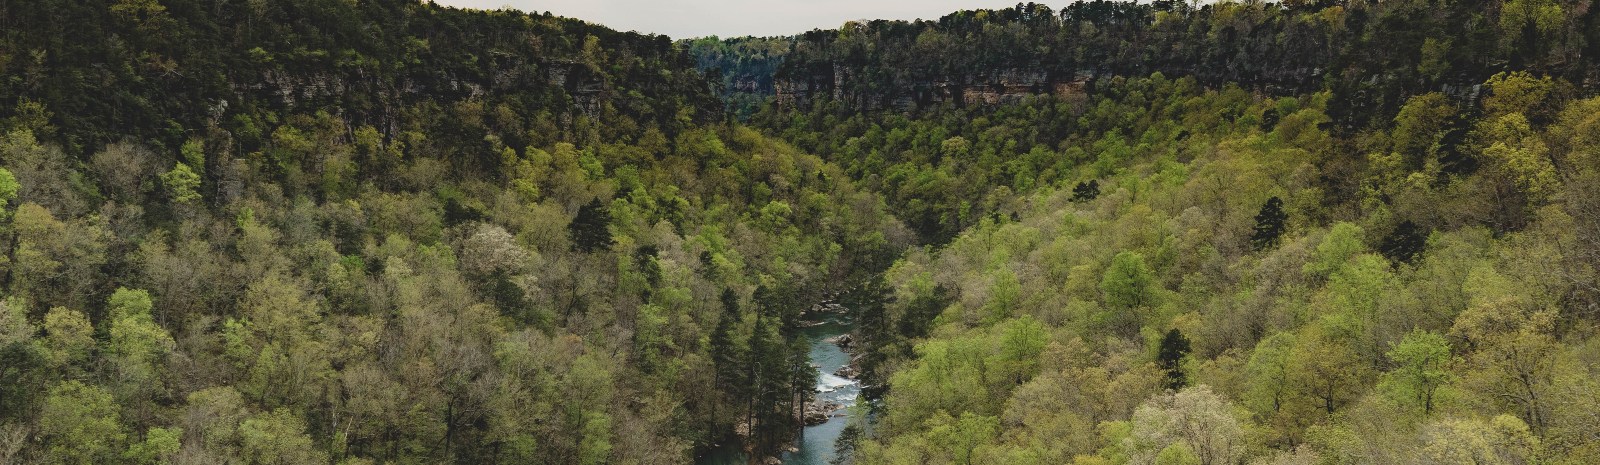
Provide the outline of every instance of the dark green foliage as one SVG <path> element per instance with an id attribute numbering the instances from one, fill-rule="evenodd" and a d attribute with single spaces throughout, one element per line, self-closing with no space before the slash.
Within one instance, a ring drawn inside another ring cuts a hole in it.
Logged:
<path id="1" fill-rule="evenodd" d="M 1166 379 L 1165 384 L 1166 388 L 1176 390 L 1187 386 L 1188 382 L 1183 367 L 1184 358 L 1191 352 L 1191 342 L 1177 328 L 1168 331 L 1163 337 L 1160 343 L 1157 356 L 1157 364 L 1165 373 Z"/>
<path id="2" fill-rule="evenodd" d="M 578 212 L 568 227 L 569 236 L 576 250 L 587 253 L 610 248 L 613 241 L 610 229 L 611 217 L 608 208 L 596 198 L 579 208 Z"/>
<path id="3" fill-rule="evenodd" d="M 854 337 L 864 347 L 889 347 L 895 341 L 901 340 L 902 336 L 894 333 L 893 319 L 889 312 L 888 305 L 894 302 L 893 289 L 889 287 L 883 276 L 877 275 L 853 289 L 845 295 L 842 304 L 852 312 L 856 326 Z M 860 367 L 863 379 L 881 381 L 879 369 L 887 354 L 877 351 L 868 351 L 861 354 Z"/>
<path id="4" fill-rule="evenodd" d="M 1380 243 L 1379 250 L 1382 254 L 1394 263 L 1411 263 L 1426 247 L 1428 232 L 1412 221 L 1406 219 L 1396 226 Z"/>
<path id="5" fill-rule="evenodd" d="M 829 465 L 845 465 L 853 463 L 852 459 L 855 450 L 865 435 L 861 426 L 854 421 L 844 427 L 839 434 L 834 447 L 835 456 Z"/>
<path id="6" fill-rule="evenodd" d="M 934 320 L 951 302 L 955 297 L 954 292 L 944 284 L 937 284 L 930 295 L 918 295 L 907 305 L 905 313 L 896 324 L 899 335 L 902 340 L 915 340 L 925 337 L 933 326 Z M 910 346 L 905 344 L 904 349 L 909 351 Z"/>
<path id="7" fill-rule="evenodd" d="M 31 417 L 38 398 L 42 395 L 52 375 L 46 361 L 38 348 L 26 342 L 14 342 L 0 348 L 0 418 L 13 419 L 23 419 Z"/>
<path id="8" fill-rule="evenodd" d="M 434 113 L 454 112 L 453 104 L 481 92 L 483 108 L 493 109 L 503 103 L 531 113 L 512 120 L 487 119 L 485 124 L 527 126 L 504 132 L 506 144 L 519 145 L 542 124 L 565 119 L 574 122 L 559 129 L 569 136 L 586 130 L 578 120 L 586 117 L 623 118 L 594 128 L 610 139 L 633 139 L 644 126 L 659 126 L 670 135 L 682 128 L 679 109 L 694 122 L 716 121 L 721 106 L 692 65 L 665 37 L 623 33 L 571 19 L 506 11 L 485 13 L 399 0 L 346 3 L 316 0 L 211 3 L 179 0 L 162 2 L 139 22 L 127 22 L 107 13 L 106 2 L 26 2 L 0 10 L 9 32 L 0 42 L 0 50 L 9 50 L 0 69 L 13 78 L 0 82 L 0 94 L 7 110 L 23 95 L 54 114 L 60 140 L 73 153 L 92 151 L 100 144 L 130 136 L 175 150 L 191 135 L 221 129 L 232 132 L 244 151 L 257 150 L 276 136 L 269 126 L 293 113 L 335 109 L 354 124 L 375 126 L 387 144 L 403 139 L 409 110 L 393 106 L 398 102 L 432 108 Z M 451 118 L 437 121 L 439 131 L 429 131 L 435 142 L 459 143 L 463 166 L 471 164 L 468 148 L 486 144 L 476 121 Z M 19 52 L 27 50 L 50 58 L 48 63 L 33 64 Z M 603 53 L 599 56 L 585 51 L 585 38 L 594 37 Z"/>
<path id="9" fill-rule="evenodd" d="M 1080 182 L 1072 189 L 1072 200 L 1076 202 L 1080 202 L 1092 200 L 1096 198 L 1100 195 L 1099 185 L 1097 180 L 1090 180 L 1085 182 Z"/>
<path id="10" fill-rule="evenodd" d="M 452 196 L 445 201 L 444 208 L 444 220 L 446 225 L 456 225 L 469 222 L 480 221 L 484 219 L 483 214 L 478 207 L 466 205 L 458 198 Z"/>
<path id="11" fill-rule="evenodd" d="M 661 276 L 661 268 L 658 258 L 659 249 L 653 245 L 646 245 L 635 250 L 634 255 L 634 261 L 646 278 L 646 282 L 650 288 L 654 288 L 660 284 Z"/>
<path id="12" fill-rule="evenodd" d="M 1286 226 L 1287 214 L 1283 209 L 1283 202 L 1279 197 L 1275 196 L 1268 199 L 1255 216 L 1255 224 L 1250 237 L 1250 241 L 1252 248 L 1259 251 L 1273 247 L 1285 231 Z"/>
<path id="13" fill-rule="evenodd" d="M 1551 17 L 1525 14 L 1526 24 L 1513 25 L 1484 20 L 1484 4 L 1468 2 L 1425 8 L 1411 2 L 1275 4 L 1241 2 L 1197 5 L 1166 1 L 1167 6 L 1107 1 L 1071 3 L 1057 11 L 1041 4 L 1019 4 L 1010 9 L 958 11 L 933 21 L 855 21 L 846 29 L 799 34 L 775 73 L 777 85 L 789 91 L 778 103 L 801 108 L 838 95 L 837 107 L 854 110 L 926 108 L 965 103 L 965 91 L 1000 88 L 1038 94 L 1061 93 L 1063 83 L 1091 88 L 1115 79 L 1160 73 L 1170 77 L 1191 76 L 1203 86 L 1220 87 L 1229 83 L 1276 93 L 1311 93 L 1327 87 L 1336 91 L 1329 113 L 1344 128 L 1360 128 L 1392 116 L 1406 96 L 1447 83 L 1480 83 L 1509 60 L 1513 68 L 1569 77 L 1580 76 L 1593 62 L 1563 58 L 1580 53 L 1584 46 L 1561 34 L 1527 32 L 1537 17 L 1547 29 Z M 1268 130 L 1286 115 L 1269 110 L 1257 125 Z M 1370 75 L 1392 73 L 1394 79 L 1372 82 Z M 702 54 L 702 66 L 716 55 Z"/>

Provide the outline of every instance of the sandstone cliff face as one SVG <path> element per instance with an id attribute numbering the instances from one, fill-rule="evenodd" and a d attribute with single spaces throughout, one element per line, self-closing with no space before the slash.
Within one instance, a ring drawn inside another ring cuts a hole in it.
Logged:
<path id="1" fill-rule="evenodd" d="M 561 118 L 570 119 L 569 113 L 596 116 L 606 101 L 618 95 L 601 76 L 585 64 L 575 60 L 547 59 L 531 61 L 516 57 L 496 56 L 487 70 L 468 72 L 445 69 L 421 70 L 388 78 L 360 69 L 331 71 L 308 66 L 297 66 L 292 69 L 316 69 L 316 71 L 290 71 L 283 68 L 271 68 L 250 72 L 231 80 L 232 100 L 264 102 L 276 108 L 315 108 L 339 104 L 352 96 L 365 96 L 375 102 L 406 101 L 424 96 L 454 100 L 480 99 L 492 94 L 541 89 L 564 96 L 570 105 L 570 111 L 557 111 Z M 374 125 L 386 134 L 398 133 L 397 115 L 381 109 L 366 115 L 366 123 Z M 212 104 L 225 109 L 229 100 L 222 100 Z M 220 121 L 221 112 L 215 112 L 214 123 Z"/>

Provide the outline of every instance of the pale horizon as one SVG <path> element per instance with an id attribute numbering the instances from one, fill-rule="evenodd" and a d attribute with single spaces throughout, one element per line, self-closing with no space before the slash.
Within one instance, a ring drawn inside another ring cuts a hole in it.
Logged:
<path id="1" fill-rule="evenodd" d="M 491 9 L 510 8 L 530 12 L 545 12 L 586 21 L 622 31 L 662 34 L 677 39 L 705 37 L 778 36 L 793 35 L 816 29 L 834 29 L 848 21 L 866 19 L 935 19 L 958 10 L 1011 8 L 1018 4 L 1017 0 L 779 0 L 757 1 L 723 0 L 434 0 L 437 4 L 464 8 Z M 1059 9 L 1072 1 L 1033 1 Z"/>

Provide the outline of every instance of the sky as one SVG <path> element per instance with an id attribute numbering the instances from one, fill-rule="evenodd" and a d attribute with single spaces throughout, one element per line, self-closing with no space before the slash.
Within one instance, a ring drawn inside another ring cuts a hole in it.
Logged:
<path id="1" fill-rule="evenodd" d="M 624 31 L 664 34 L 676 39 L 715 35 L 721 37 L 790 35 L 819 28 L 833 29 L 850 20 L 863 19 L 933 19 L 958 10 L 985 8 L 1008 8 L 1016 5 L 1019 0 L 433 0 L 438 4 L 470 8 L 493 9 L 507 7 L 533 12 L 548 11 L 556 15 L 576 18 Z M 1054 1 L 1032 0 L 1058 9 L 1068 3 L 1064 0 Z"/>

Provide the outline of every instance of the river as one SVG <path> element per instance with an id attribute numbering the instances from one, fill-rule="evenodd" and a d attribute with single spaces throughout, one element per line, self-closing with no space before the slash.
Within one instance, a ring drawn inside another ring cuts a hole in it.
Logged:
<path id="1" fill-rule="evenodd" d="M 825 313 L 821 324 L 802 329 L 802 334 L 810 343 L 810 360 L 819 368 L 816 402 L 833 402 L 843 406 L 825 423 L 803 428 L 795 452 L 785 452 L 779 457 L 785 465 L 827 465 L 835 456 L 835 442 L 850 419 L 849 407 L 853 406 L 860 394 L 859 383 L 832 374 L 850 362 L 850 356 L 832 341 L 836 337 L 849 332 L 852 328 L 846 317 L 831 313 Z M 748 465 L 748 458 L 734 446 L 730 445 L 712 451 L 696 461 L 696 465 Z"/>

